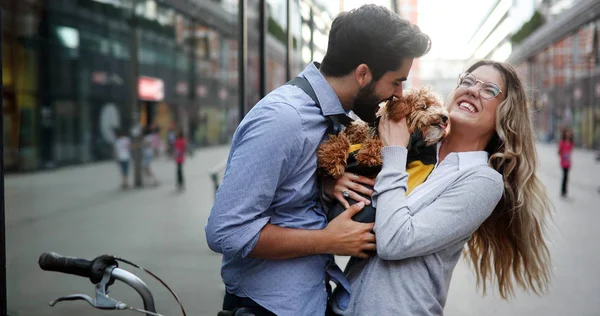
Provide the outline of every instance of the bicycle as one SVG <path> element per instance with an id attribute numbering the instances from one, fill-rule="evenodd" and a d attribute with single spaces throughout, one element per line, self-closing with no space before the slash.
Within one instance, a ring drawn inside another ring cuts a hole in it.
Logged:
<path id="1" fill-rule="evenodd" d="M 53 252 L 45 252 L 38 258 L 38 264 L 43 271 L 52 271 L 89 278 L 95 286 L 95 299 L 85 294 L 73 294 L 60 297 L 50 302 L 50 306 L 54 306 L 58 303 L 64 301 L 74 301 L 81 300 L 85 301 L 95 308 L 103 310 L 128 310 L 143 313 L 147 316 L 164 316 L 156 312 L 153 295 L 146 284 L 134 274 L 118 267 L 118 262 L 122 262 L 144 271 L 152 276 L 168 289 L 179 305 L 183 315 L 187 315 L 179 298 L 173 290 L 160 278 L 148 270 L 125 259 L 106 254 L 99 256 L 92 260 L 62 256 Z M 135 290 L 142 298 L 144 309 L 135 308 L 108 296 L 108 289 L 116 280 L 121 281 Z M 254 316 L 252 308 L 241 308 L 234 311 L 220 311 L 217 316 Z"/>

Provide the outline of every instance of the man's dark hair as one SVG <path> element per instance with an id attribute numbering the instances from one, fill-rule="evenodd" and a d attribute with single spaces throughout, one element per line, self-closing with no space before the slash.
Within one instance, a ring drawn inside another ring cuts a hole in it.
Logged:
<path id="1" fill-rule="evenodd" d="M 333 21 L 329 35 L 327 52 L 322 62 L 320 69 L 325 76 L 340 77 L 346 75 L 363 63 L 370 68 L 374 81 L 379 80 L 387 71 L 394 71 L 401 67 L 403 60 L 421 57 L 428 52 L 431 46 L 431 39 L 416 26 L 385 7 L 371 4 L 342 13 Z"/>

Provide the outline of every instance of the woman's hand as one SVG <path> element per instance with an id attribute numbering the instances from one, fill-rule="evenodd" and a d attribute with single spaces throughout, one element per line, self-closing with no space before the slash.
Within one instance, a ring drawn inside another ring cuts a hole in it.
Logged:
<path id="1" fill-rule="evenodd" d="M 410 136 L 406 122 L 406 118 L 402 118 L 399 122 L 395 122 L 388 119 L 387 114 L 381 116 L 378 127 L 379 136 L 382 142 L 383 146 L 394 146 L 407 147 L 409 142 Z"/>
<path id="2" fill-rule="evenodd" d="M 364 197 L 358 194 L 357 192 L 364 194 L 371 197 L 374 191 L 366 187 L 362 184 L 370 185 L 372 188 L 375 184 L 375 181 L 369 178 L 346 172 L 342 177 L 337 180 L 331 177 L 326 177 L 324 180 L 324 192 L 328 197 L 337 199 L 344 207 L 346 209 L 350 206 L 343 193 L 347 192 L 348 197 L 358 202 L 363 201 L 367 206 L 371 203 L 370 199 Z"/>

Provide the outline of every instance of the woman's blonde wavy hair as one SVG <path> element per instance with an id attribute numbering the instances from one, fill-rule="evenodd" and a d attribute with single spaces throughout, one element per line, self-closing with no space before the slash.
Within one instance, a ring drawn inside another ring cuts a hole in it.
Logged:
<path id="1" fill-rule="evenodd" d="M 489 154 L 489 165 L 502 174 L 504 181 L 504 194 L 494 210 L 468 241 L 465 253 L 473 265 L 477 276 L 477 284 L 485 296 L 487 282 L 497 282 L 500 295 L 504 299 L 514 295 L 515 285 L 540 295 L 547 291 L 550 282 L 551 264 L 550 254 L 544 238 L 544 232 L 552 207 L 547 197 L 545 187 L 537 177 L 537 157 L 531 113 L 528 107 L 524 88 L 514 68 L 506 63 L 487 60 L 476 61 L 466 70 L 470 72 L 481 66 L 490 66 L 499 71 L 505 82 L 504 100 L 496 110 L 496 131 L 486 149 Z"/>

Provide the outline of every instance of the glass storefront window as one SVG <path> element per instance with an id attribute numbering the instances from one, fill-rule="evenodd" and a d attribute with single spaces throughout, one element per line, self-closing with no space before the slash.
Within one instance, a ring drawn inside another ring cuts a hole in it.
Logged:
<path id="1" fill-rule="evenodd" d="M 38 161 L 36 151 L 38 147 L 38 141 L 35 135 L 35 116 L 38 103 L 39 43 L 39 29 L 41 18 L 40 11 L 41 1 L 32 0 L 30 1 L 3 1 L 0 5 L 2 12 L 2 45 L 3 97 L 4 105 L 3 109 L 4 119 L 4 153 L 5 163 L 4 168 L 8 170 L 27 170 L 37 168 Z"/>

